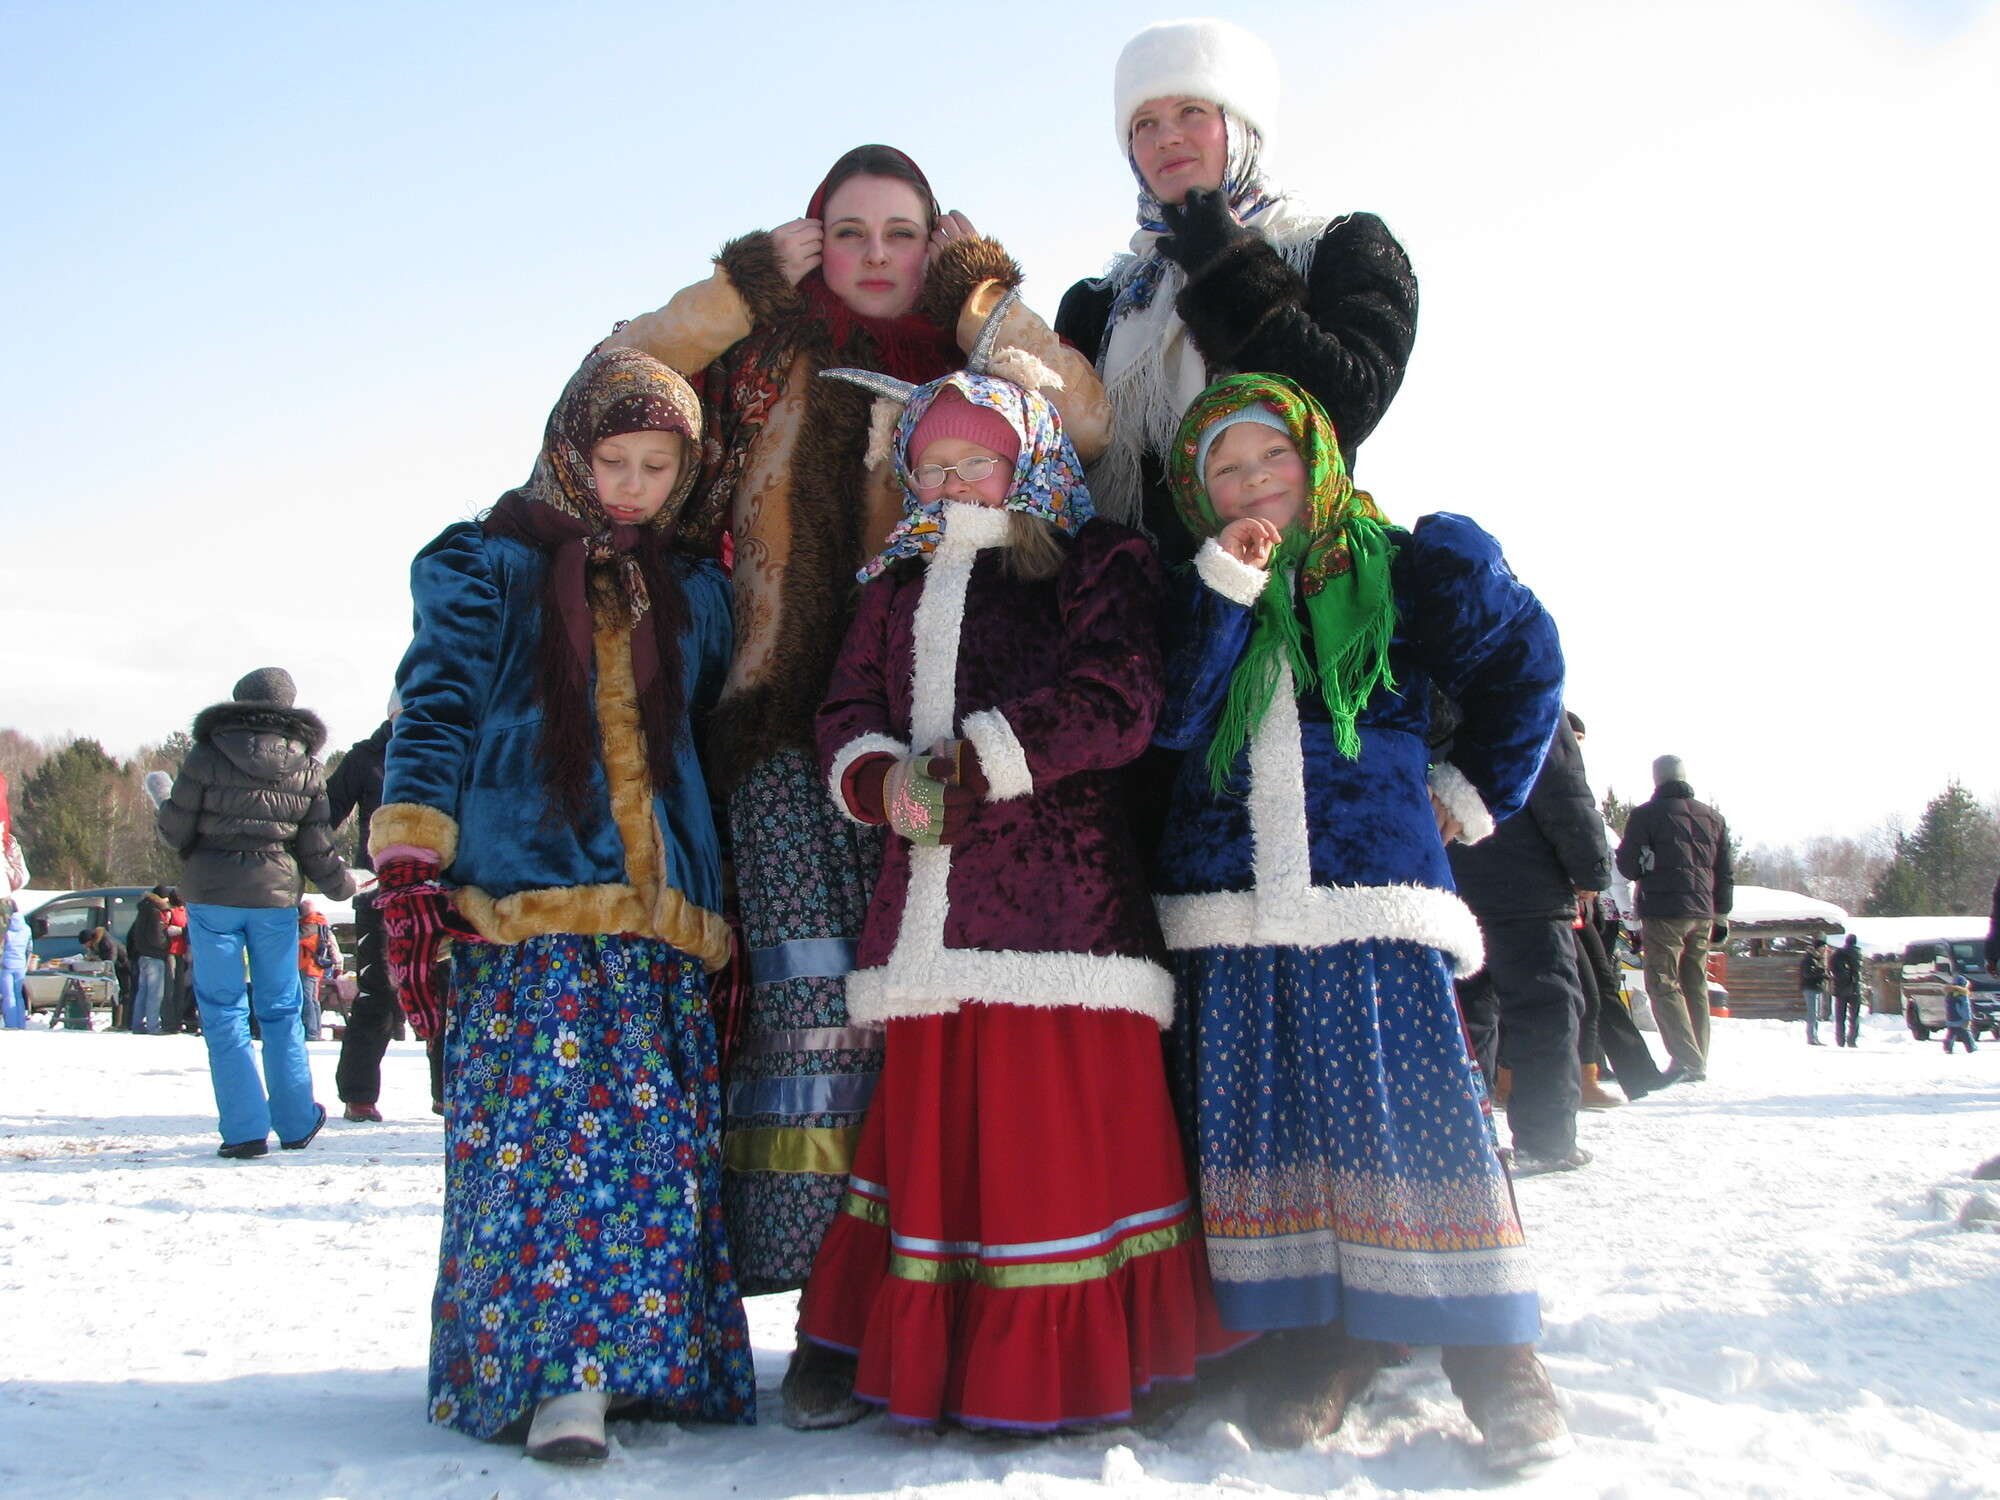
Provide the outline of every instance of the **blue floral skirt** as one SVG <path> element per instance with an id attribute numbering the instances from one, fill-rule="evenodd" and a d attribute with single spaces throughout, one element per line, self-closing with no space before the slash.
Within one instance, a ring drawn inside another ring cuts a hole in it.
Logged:
<path id="1" fill-rule="evenodd" d="M 1255 947 L 1176 952 L 1178 1016 L 1169 1040 L 1170 1072 L 1197 1169 L 1212 1280 L 1224 1324 L 1235 1329 L 1260 1330 L 1342 1324 L 1350 1335 L 1389 1342 L 1460 1345 L 1529 1343 L 1539 1336 L 1539 1301 L 1511 1188 L 1496 1152 L 1479 1076 L 1467 1052 L 1445 957 L 1414 942 L 1376 941 L 1315 948 Z"/>
<path id="2" fill-rule="evenodd" d="M 747 1326 L 728 1250 L 720 1197 L 720 1086 L 705 978 L 699 964 L 658 939 L 556 933 L 511 945 L 459 944 L 446 1046 L 446 1192 L 429 1377 L 430 1420 L 484 1438 L 499 1435 L 547 1397 L 586 1389 L 644 1401 L 655 1417 L 754 1421 L 755 1389 Z"/>

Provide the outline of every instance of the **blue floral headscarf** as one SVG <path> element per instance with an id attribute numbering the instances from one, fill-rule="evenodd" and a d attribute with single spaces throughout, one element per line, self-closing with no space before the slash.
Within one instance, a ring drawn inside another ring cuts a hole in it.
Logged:
<path id="1" fill-rule="evenodd" d="M 1085 479 L 1083 465 L 1063 430 L 1055 407 L 1041 394 L 998 377 L 959 371 L 917 388 L 908 400 L 894 433 L 893 452 L 896 472 L 904 490 L 904 517 L 891 532 L 884 549 L 856 574 L 862 583 L 870 582 L 899 559 L 924 556 L 935 549 L 944 535 L 944 501 L 941 490 L 927 500 L 914 484 L 908 450 L 911 437 L 933 402 L 947 390 L 955 390 L 969 403 L 997 412 L 1021 439 L 1014 474 L 1003 508 L 1039 517 L 1073 537 L 1096 513 Z"/>

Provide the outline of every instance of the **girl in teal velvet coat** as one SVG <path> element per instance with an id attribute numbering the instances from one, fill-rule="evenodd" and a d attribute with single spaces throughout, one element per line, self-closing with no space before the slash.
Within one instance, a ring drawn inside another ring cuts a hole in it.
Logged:
<path id="1" fill-rule="evenodd" d="M 720 1075 L 706 977 L 728 959 L 717 842 L 688 716 L 714 698 L 731 654 L 729 587 L 718 566 L 672 552 L 673 522 L 699 468 L 701 409 L 681 377 L 645 354 L 620 349 L 588 358 L 553 411 L 532 477 L 478 522 L 449 526 L 414 562 L 415 638 L 397 674 L 400 703 L 371 834 L 391 963 L 424 1031 L 430 943 L 441 926 L 460 932 L 445 1011 L 447 1183 L 429 1379 L 431 1420 L 488 1438 L 528 1421 L 529 1454 L 571 1460 L 605 1457 L 604 1420 L 614 1398 L 665 1419 L 753 1420 L 754 1386 L 744 1315 L 724 1235 L 720 1201 Z"/>

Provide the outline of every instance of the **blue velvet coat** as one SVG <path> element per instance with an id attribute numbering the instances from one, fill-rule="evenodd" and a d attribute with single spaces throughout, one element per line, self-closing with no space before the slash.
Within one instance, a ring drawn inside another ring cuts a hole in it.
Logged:
<path id="1" fill-rule="evenodd" d="M 1336 753 L 1331 718 L 1316 689 L 1295 695 L 1288 672 L 1260 729 L 1239 757 L 1222 795 L 1212 791 L 1206 758 L 1236 665 L 1251 637 L 1253 605 L 1266 576 L 1206 542 L 1187 578 L 1167 667 L 1167 695 L 1154 743 L 1186 752 L 1178 769 L 1155 872 L 1156 898 L 1168 947 L 1315 946 L 1369 939 L 1411 939 L 1444 950 L 1462 975 L 1482 967 L 1483 947 L 1476 922 L 1457 896 L 1430 802 L 1433 789 L 1476 839 L 1523 806 L 1562 710 L 1563 659 L 1553 620 L 1508 567 L 1494 539 L 1465 517 L 1443 513 L 1425 517 L 1399 542 L 1392 573 L 1398 620 L 1390 657 L 1398 688 L 1378 691 L 1360 714 L 1361 755 L 1351 762 Z M 1426 736 L 1433 687 L 1457 701 L 1463 714 L 1450 765 L 1430 766 Z"/>
<path id="2" fill-rule="evenodd" d="M 370 823 L 371 850 L 404 842 L 440 851 L 465 914 L 489 941 L 512 942 L 547 932 L 631 933 L 662 938 L 715 968 L 727 959 L 718 844 L 705 782 L 690 736 L 677 747 L 673 785 L 652 787 L 640 732 L 629 631 L 600 623 L 596 631 L 593 694 L 600 739 L 600 764 L 593 770 L 590 814 L 578 828 L 559 814 L 536 753 L 542 713 L 535 694 L 545 553 L 519 540 L 485 535 L 473 522 L 451 526 L 420 552 L 411 569 L 416 634 L 396 676 L 402 704 L 387 748 L 381 806 Z M 681 651 L 686 701 L 692 708 L 713 704 L 730 661 L 732 632 L 728 581 L 713 562 L 675 558 L 690 620 Z"/>

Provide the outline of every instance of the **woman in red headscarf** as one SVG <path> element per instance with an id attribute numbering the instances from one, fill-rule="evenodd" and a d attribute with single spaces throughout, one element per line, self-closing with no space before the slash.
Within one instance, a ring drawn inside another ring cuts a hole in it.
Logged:
<path id="1" fill-rule="evenodd" d="M 736 639 L 730 674 L 708 729 L 711 778 L 726 796 L 751 989 L 728 1092 L 724 1190 L 734 1262 L 746 1294 L 803 1286 L 825 1227 L 840 1205 L 855 1139 L 882 1061 L 880 1033 L 849 1026 L 845 983 L 880 861 L 880 833 L 843 817 L 815 767 L 812 726 L 853 607 L 855 570 L 880 549 L 902 512 L 900 489 L 888 465 L 869 466 L 871 397 L 849 382 L 815 378 L 827 368 L 860 367 L 919 384 L 964 366 L 974 346 L 1017 356 L 1014 373 L 1054 401 L 1075 447 L 1087 461 L 1104 446 L 1110 415 L 1094 370 L 1011 293 L 1021 271 L 959 213 L 941 214 L 926 177 L 903 152 L 873 144 L 842 155 L 813 195 L 805 218 L 728 242 L 715 259 L 716 273 L 614 331 L 609 344 L 636 347 L 697 379 L 710 417 L 700 485 L 680 524 L 685 546 L 733 555 Z"/>

